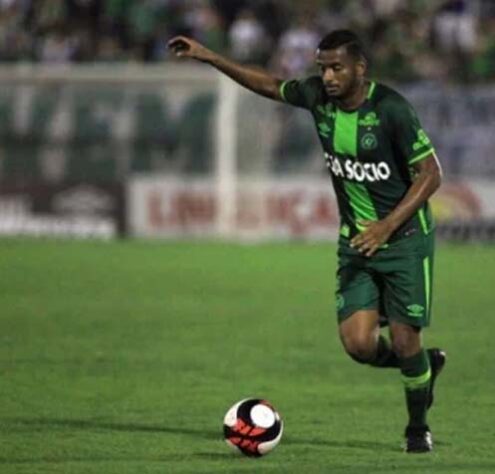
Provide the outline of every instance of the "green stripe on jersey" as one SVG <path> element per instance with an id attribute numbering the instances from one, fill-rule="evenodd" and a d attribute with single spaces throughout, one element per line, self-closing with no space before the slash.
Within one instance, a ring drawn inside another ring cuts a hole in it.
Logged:
<path id="1" fill-rule="evenodd" d="M 434 153 L 435 149 L 431 148 L 414 157 L 409 160 L 408 164 L 411 165 L 420 161 L 424 159 L 429 156 L 429 155 Z"/>
<path id="2" fill-rule="evenodd" d="M 376 82 L 372 81 L 370 84 L 368 93 L 367 98 L 368 99 L 370 99 L 372 96 L 376 86 Z"/>
<path id="3" fill-rule="evenodd" d="M 357 144 L 358 122 L 358 112 L 348 113 L 343 112 L 337 109 L 335 124 L 334 143 L 334 150 L 338 153 L 349 155 L 355 158 L 357 155 Z"/>
<path id="4" fill-rule="evenodd" d="M 358 150 L 358 112 L 347 113 L 337 109 L 333 141 L 333 145 L 335 152 L 347 155 L 356 158 Z M 368 191 L 365 185 L 349 181 L 344 181 L 344 188 L 349 199 L 349 203 L 354 215 L 355 220 L 378 220 L 378 216 Z M 364 228 L 356 224 L 359 230 L 364 230 Z"/>
<path id="5" fill-rule="evenodd" d="M 346 181 L 344 185 L 345 190 L 350 199 L 350 204 L 356 219 L 374 221 L 378 220 L 378 217 L 366 187 L 362 184 Z M 357 228 L 364 231 L 364 227 L 356 223 Z"/>
<path id="6" fill-rule="evenodd" d="M 284 81 L 280 86 L 280 87 L 279 91 L 282 98 L 286 103 L 287 101 L 284 91 L 286 86 L 288 82 L 289 81 Z"/>

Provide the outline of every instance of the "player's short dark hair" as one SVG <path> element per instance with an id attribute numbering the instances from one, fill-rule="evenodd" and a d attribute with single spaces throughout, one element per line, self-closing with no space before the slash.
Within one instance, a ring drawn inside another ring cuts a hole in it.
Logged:
<path id="1" fill-rule="evenodd" d="M 318 50 L 327 50 L 336 49 L 340 47 L 345 47 L 348 54 L 357 60 L 364 60 L 368 63 L 370 62 L 370 58 L 369 54 L 361 40 L 355 33 L 350 30 L 343 29 L 341 30 L 336 30 L 329 33 L 322 38 L 318 46 Z"/>

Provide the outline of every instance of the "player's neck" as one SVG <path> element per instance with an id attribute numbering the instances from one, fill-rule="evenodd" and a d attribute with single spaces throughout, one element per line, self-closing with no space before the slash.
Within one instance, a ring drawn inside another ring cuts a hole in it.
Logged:
<path id="1" fill-rule="evenodd" d="M 363 81 L 359 83 L 355 89 L 351 91 L 346 97 L 337 100 L 337 106 L 341 109 L 345 111 L 352 111 L 357 109 L 366 101 L 370 85 L 370 81 L 364 78 Z"/>

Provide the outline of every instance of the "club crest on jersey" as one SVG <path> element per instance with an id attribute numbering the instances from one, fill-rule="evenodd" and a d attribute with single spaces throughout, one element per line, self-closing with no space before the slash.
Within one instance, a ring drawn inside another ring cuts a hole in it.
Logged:
<path id="1" fill-rule="evenodd" d="M 366 150 L 372 150 L 377 148 L 378 144 L 378 142 L 376 136 L 372 133 L 366 133 L 361 139 L 361 147 Z"/>
<path id="2" fill-rule="evenodd" d="M 372 163 L 364 163 L 347 158 L 342 160 L 332 155 L 325 153 L 326 166 L 334 176 L 342 178 L 360 183 L 367 182 L 371 183 L 388 180 L 392 174 L 389 166 L 386 162 Z"/>

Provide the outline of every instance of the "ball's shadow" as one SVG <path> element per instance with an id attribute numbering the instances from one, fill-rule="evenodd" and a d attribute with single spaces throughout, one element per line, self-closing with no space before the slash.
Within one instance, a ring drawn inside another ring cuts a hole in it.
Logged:
<path id="1" fill-rule="evenodd" d="M 96 420 L 43 418 L 32 419 L 18 418 L 5 418 L 0 420 L 0 424 L 8 427 L 8 432 L 12 433 L 27 432 L 50 432 L 60 428 L 78 431 L 109 431 L 139 433 L 155 433 L 167 435 L 185 435 L 204 440 L 217 441 L 219 446 L 218 451 L 189 453 L 188 457 L 195 457 L 206 460 L 225 460 L 236 455 L 228 450 L 222 453 L 220 448 L 223 439 L 221 430 L 196 429 L 183 427 L 168 427 L 164 425 L 153 425 L 138 423 L 119 423 Z M 22 464 L 34 462 L 39 462 L 40 459 L 0 457 L 0 464 L 18 463 Z M 85 459 L 75 453 L 63 457 L 64 462 L 71 461 L 77 462 Z M 123 459 L 104 456 L 99 460 L 107 461 L 112 460 L 119 461 Z M 175 456 L 167 454 L 162 460 L 170 461 Z M 45 462 L 61 462 L 62 459 L 53 459 Z M 177 456 L 177 460 L 181 460 L 183 456 Z"/>
<path id="2" fill-rule="evenodd" d="M 0 420 L 1 427 L 8 427 L 8 433 L 53 431 L 60 427 L 76 430 L 96 430 L 140 433 L 149 433 L 178 434 L 218 443 L 218 450 L 192 452 L 187 455 L 187 459 L 195 458 L 204 461 L 225 461 L 231 459 L 249 459 L 228 449 L 222 450 L 223 437 L 220 429 L 213 430 L 194 428 L 169 427 L 162 425 L 151 425 L 139 423 L 119 423 L 94 420 L 42 418 L 33 419 L 14 418 L 4 418 Z M 282 444 L 291 447 L 306 447 L 315 449 L 319 447 L 340 449 L 347 448 L 365 450 L 372 452 L 383 451 L 399 452 L 398 444 L 377 441 L 355 440 L 334 440 L 318 438 L 299 438 L 295 436 L 285 435 L 282 440 Z M 75 453 L 64 453 L 63 457 L 58 457 L 46 459 L 25 457 L 16 458 L 0 457 L 0 465 L 14 464 L 27 464 L 40 462 L 58 464 L 62 462 L 72 462 L 89 461 L 85 454 Z M 462 469 L 466 472 L 487 472 L 487 469 L 495 469 L 495 464 L 479 462 L 470 464 L 464 463 L 445 466 L 439 469 L 447 472 Z M 96 458 L 92 456 L 91 461 L 129 461 L 129 457 L 115 456 L 109 453 Z M 183 454 L 169 454 L 155 458 L 159 461 L 181 461 L 186 459 Z M 424 472 L 424 465 L 416 466 L 408 466 L 406 470 Z M 380 468 L 384 472 L 396 472 L 397 465 L 389 468 Z M 438 441 L 437 445 L 447 444 Z M 367 472 L 367 468 L 363 468 L 363 472 Z M 144 459 L 132 459 L 141 461 Z"/>
<path id="3" fill-rule="evenodd" d="M 120 423 L 96 420 L 44 418 L 31 419 L 17 418 L 2 419 L 3 423 L 10 425 L 9 430 L 11 432 L 27 430 L 50 431 L 58 427 L 79 430 L 97 430 L 141 433 L 159 433 L 175 435 L 177 434 L 189 436 L 205 440 L 213 440 L 223 443 L 223 435 L 221 429 L 215 430 L 170 426 L 164 424 Z M 301 438 L 285 435 L 282 439 L 282 444 L 292 446 L 320 446 L 334 448 L 348 448 L 363 449 L 372 451 L 383 450 L 396 452 L 398 448 L 396 444 L 386 443 L 375 441 L 351 440 L 334 440 L 317 438 L 313 439 Z M 195 457 L 206 459 L 224 459 L 232 457 L 236 457 L 236 453 L 228 451 L 224 453 L 216 452 L 206 452 L 190 453 Z"/>

